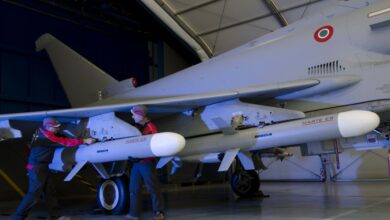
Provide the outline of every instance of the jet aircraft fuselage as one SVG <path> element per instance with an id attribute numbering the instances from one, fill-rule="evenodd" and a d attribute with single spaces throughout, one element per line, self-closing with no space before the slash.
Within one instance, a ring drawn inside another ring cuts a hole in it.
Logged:
<path id="1" fill-rule="evenodd" d="M 329 12 L 302 20 L 246 44 L 238 48 L 186 69 L 123 94 L 119 94 L 97 103 L 109 103 L 115 100 L 127 100 L 136 101 L 144 99 L 155 99 L 169 97 L 209 94 L 213 93 L 217 94 L 229 91 L 233 92 L 272 85 L 277 88 L 279 84 L 287 82 L 293 83 L 308 80 L 318 81 L 317 85 L 293 92 L 276 90 L 269 94 L 250 97 L 249 101 L 253 103 L 270 105 L 276 107 L 282 107 L 304 112 L 320 111 L 324 109 L 366 104 L 355 108 L 368 110 L 372 103 L 382 101 L 374 107 L 383 111 L 388 110 L 388 102 L 390 102 L 390 46 L 388 42 L 390 38 L 390 1 L 383 1 L 348 13 L 337 13 Z M 189 136 L 207 133 L 217 129 L 212 129 L 209 124 L 205 129 L 204 123 L 215 115 L 192 120 L 183 120 L 183 116 L 176 115 L 158 120 L 159 126 L 162 130 L 173 131 Z M 220 105 L 220 112 L 226 111 L 221 102 L 213 105 L 216 109 Z"/>
<path id="2" fill-rule="evenodd" d="M 158 163 L 159 169 L 171 161 L 175 163 L 184 160 L 220 162 L 219 171 L 227 171 L 237 157 L 243 169 L 254 174 L 248 179 L 250 188 L 237 194 L 248 195 L 259 189 L 256 170 L 261 168 L 255 159 L 271 148 L 314 143 L 321 143 L 326 140 L 361 137 L 377 128 L 381 119 L 376 113 L 382 113 L 390 110 L 390 7 L 390 1 L 351 1 L 333 1 L 333 6 L 310 18 L 306 18 L 211 59 L 143 86 L 135 88 L 131 85 L 132 79 L 119 82 L 51 35 L 45 33 L 36 42 L 37 51 L 45 49 L 49 56 L 73 108 L 46 111 L 9 114 L 0 115 L 1 140 L 9 139 L 22 136 L 20 132 L 12 127 L 9 121 L 28 120 L 37 120 L 47 116 L 72 118 L 82 137 L 86 134 L 102 141 L 113 140 L 90 148 L 82 147 L 70 152 L 64 148 L 57 149 L 51 167 L 59 171 L 71 171 L 66 180 L 72 179 L 86 163 L 92 163 L 105 182 L 100 186 L 99 201 L 105 205 L 104 185 L 122 183 L 111 188 L 122 189 L 125 184 L 119 179 L 126 167 L 126 157 L 162 156 Z M 149 114 L 157 125 L 159 132 L 167 131 L 179 134 L 162 135 L 164 140 L 144 137 L 134 138 L 141 134 L 135 127 L 121 119 L 116 113 L 129 112 L 134 105 L 146 105 L 150 110 Z M 374 134 L 375 146 L 366 140 L 357 144 L 366 148 L 389 146 L 390 129 L 386 128 Z M 235 172 L 232 183 L 233 190 L 237 193 L 240 180 L 245 176 Z M 111 161 L 120 164 L 118 168 L 108 172 L 102 163 Z M 115 213 L 126 210 L 126 206 L 113 206 L 103 208 Z M 124 198 L 129 194 L 120 189 L 115 195 Z M 136 140 L 142 148 L 132 149 Z M 163 151 L 153 152 L 156 146 Z"/>
<path id="3" fill-rule="evenodd" d="M 297 100 L 309 103 L 300 107 L 295 106 L 295 110 L 308 111 L 316 110 L 326 107 L 348 105 L 376 100 L 386 100 L 390 98 L 390 46 L 388 42 L 390 38 L 390 12 L 386 12 L 376 15 L 369 15 L 390 7 L 390 2 L 385 1 L 342 15 L 325 15 L 312 19 L 319 22 L 314 25 L 307 21 L 300 21 L 275 32 L 271 39 L 266 36 L 250 42 L 231 52 L 226 53 L 141 87 L 137 88 L 126 94 L 115 95 L 112 99 L 139 99 L 212 93 L 230 90 L 234 91 L 240 88 L 255 87 L 261 85 L 275 84 L 283 82 L 310 79 L 322 80 L 326 83 L 334 78 L 342 76 L 353 76 L 356 83 L 352 82 L 349 86 L 319 94 L 315 93 L 308 96 L 298 96 L 304 91 L 298 91 L 294 98 L 290 98 L 281 94 L 279 98 L 285 100 Z M 331 83 L 347 83 L 344 78 Z"/>

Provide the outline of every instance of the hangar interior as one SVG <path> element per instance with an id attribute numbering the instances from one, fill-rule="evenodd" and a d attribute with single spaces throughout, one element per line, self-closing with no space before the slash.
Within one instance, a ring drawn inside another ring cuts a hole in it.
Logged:
<path id="1" fill-rule="evenodd" d="M 35 40 L 44 33 L 50 33 L 118 80 L 136 77 L 139 86 L 214 57 L 254 39 L 312 15 L 333 0 L 301 0 L 297 1 L 279 0 L 249 0 L 245 1 L 227 0 L 173 0 L 99 1 L 4 0 L 0 2 L 0 24 L 3 30 L 0 36 L 0 114 L 67 108 L 71 107 L 46 53 L 35 51 Z M 167 218 L 172 219 L 231 219 L 239 217 L 247 219 L 288 219 L 365 219 L 369 217 L 384 219 L 390 215 L 386 208 L 389 204 L 388 186 L 389 174 L 389 151 L 385 149 L 358 151 L 351 149 L 341 150 L 320 146 L 318 152 L 305 152 L 303 146 L 291 146 L 286 149 L 293 155 L 285 158 L 266 157 L 262 160 L 268 169 L 260 171 L 261 190 L 271 197 L 243 199 L 237 198 L 229 187 L 228 174 L 217 172 L 218 165 L 202 165 L 202 176 L 198 176 L 200 164 L 187 163 L 172 176 L 169 168 L 159 170 L 160 181 L 164 183 L 164 196 L 168 207 Z M 8 219 L 29 185 L 24 166 L 27 160 L 26 145 L 21 142 L 1 142 L 0 147 L 2 151 L 0 162 L 0 219 Z M 58 195 L 67 211 L 78 219 L 121 219 L 121 216 L 106 216 L 98 210 L 95 203 L 96 187 L 100 179 L 92 167 L 86 167 L 72 182 L 63 183 L 66 174 L 58 173 L 55 177 Z M 144 196 L 144 219 L 151 218 L 149 197 Z M 38 207 L 34 212 L 32 219 L 42 219 L 42 207 Z"/>

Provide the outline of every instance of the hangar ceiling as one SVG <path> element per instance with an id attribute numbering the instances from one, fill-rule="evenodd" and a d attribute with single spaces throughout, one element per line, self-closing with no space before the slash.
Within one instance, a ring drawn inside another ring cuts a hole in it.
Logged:
<path id="1" fill-rule="evenodd" d="M 39 14 L 80 26 L 86 29 L 94 30 L 100 32 L 106 27 L 114 28 L 117 31 L 121 31 L 141 36 L 153 43 L 165 42 L 190 64 L 195 64 L 199 62 L 199 58 L 195 52 L 190 46 L 177 36 L 177 34 L 170 30 L 140 2 L 142 0 L 97 0 L 42 0 L 30 1 L 26 0 L 3 0 L 2 4 L 13 6 L 16 8 L 21 8 L 31 12 Z M 109 35 L 113 33 L 105 32 Z"/>
<path id="2" fill-rule="evenodd" d="M 181 34 L 188 36 L 183 38 L 191 38 L 194 40 L 186 40 L 203 60 L 222 53 L 268 33 L 292 23 L 306 16 L 310 13 L 311 9 L 318 9 L 325 0 L 231 0 L 142 0 L 143 3 L 180 36 Z M 165 16 L 168 16 L 174 20 L 170 22 Z M 179 25 L 175 27 L 172 23 Z M 184 31 L 186 33 L 179 33 Z"/>
<path id="3" fill-rule="evenodd" d="M 60 1 L 48 0 L 39 0 L 32 4 L 24 0 L 7 0 L 6 2 L 36 9 L 38 4 L 61 9 L 74 14 L 77 21 L 77 16 L 88 18 L 102 22 L 126 30 L 145 34 L 149 38 L 163 38 L 169 41 L 190 57 L 193 63 L 198 62 L 197 58 L 204 60 L 222 53 L 281 28 L 303 18 L 322 13 L 330 3 L 340 6 L 338 10 L 350 10 L 347 5 L 342 5 L 351 0 L 139 0 L 135 1 L 121 0 L 114 1 L 106 0 L 95 1 L 89 0 Z M 371 0 L 352 0 L 357 4 L 368 4 Z M 155 19 L 156 17 L 173 31 L 168 31 Z M 47 12 L 39 7 L 38 11 Z M 148 10 L 155 15 L 149 14 Z"/>
<path id="4" fill-rule="evenodd" d="M 60 1 L 48 0 L 34 1 L 34 4 L 24 0 L 7 0 L 6 2 L 23 6 L 47 13 L 46 8 L 42 9 L 40 5 L 58 8 L 74 14 L 77 21 L 77 16 L 88 18 L 127 30 L 142 33 L 151 38 L 157 38 L 161 37 L 175 41 L 174 45 L 181 45 L 184 41 L 187 52 L 190 46 L 192 55 L 193 59 L 197 55 L 201 60 L 205 60 L 216 55 L 220 54 L 245 43 L 281 28 L 296 21 L 319 12 L 328 4 L 336 2 L 339 6 L 349 0 L 139 0 L 135 1 L 121 0 L 114 1 L 106 0 L 95 1 L 89 0 Z M 145 8 L 154 14 L 180 38 L 172 37 L 171 32 L 165 30 Z M 357 2 L 364 2 L 370 0 L 353 0 Z"/>

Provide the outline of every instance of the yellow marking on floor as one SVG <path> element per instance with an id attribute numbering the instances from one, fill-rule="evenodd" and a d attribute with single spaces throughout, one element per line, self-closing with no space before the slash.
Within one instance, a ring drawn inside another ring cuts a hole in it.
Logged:
<path id="1" fill-rule="evenodd" d="M 0 170 L 0 174 L 9 184 L 21 197 L 24 197 L 25 194 L 17 185 L 1 168 Z"/>
<path id="2" fill-rule="evenodd" d="M 97 192 L 95 187 L 80 175 L 78 174 L 77 173 L 76 177 L 80 182 L 86 185 L 87 185 L 88 188 L 93 192 Z"/>

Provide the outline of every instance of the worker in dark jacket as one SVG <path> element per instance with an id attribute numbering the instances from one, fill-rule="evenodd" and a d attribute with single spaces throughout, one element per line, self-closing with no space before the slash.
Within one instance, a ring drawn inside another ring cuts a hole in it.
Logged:
<path id="1" fill-rule="evenodd" d="M 29 158 L 26 166 L 29 178 L 29 186 L 28 191 L 19 205 L 13 218 L 13 220 L 18 220 L 25 219 L 33 206 L 39 201 L 42 195 L 45 199 L 48 207 L 50 218 L 53 219 L 58 215 L 58 203 L 54 194 L 55 192 L 54 187 L 50 179 L 49 165 L 53 159 L 55 148 L 65 146 L 72 147 L 84 144 L 93 144 L 96 140 L 92 138 L 80 139 L 67 138 L 60 133 L 60 123 L 54 118 L 50 117 L 43 119 L 43 127 L 38 129 L 32 140 Z"/>
<path id="2" fill-rule="evenodd" d="M 152 198 L 152 206 L 155 220 L 161 220 L 165 219 L 163 209 L 163 202 L 162 195 L 160 189 L 160 185 L 153 162 L 155 158 L 146 158 L 138 161 L 134 161 L 131 169 L 130 178 L 130 209 L 128 215 L 125 216 L 124 219 L 131 220 L 137 220 L 140 218 L 141 210 L 141 200 L 142 196 L 141 185 L 143 181 L 147 189 L 151 194 Z M 153 134 L 157 133 L 157 128 L 146 116 L 147 109 L 143 106 L 136 106 L 131 109 L 132 116 L 135 122 L 138 126 L 143 135 Z"/>

